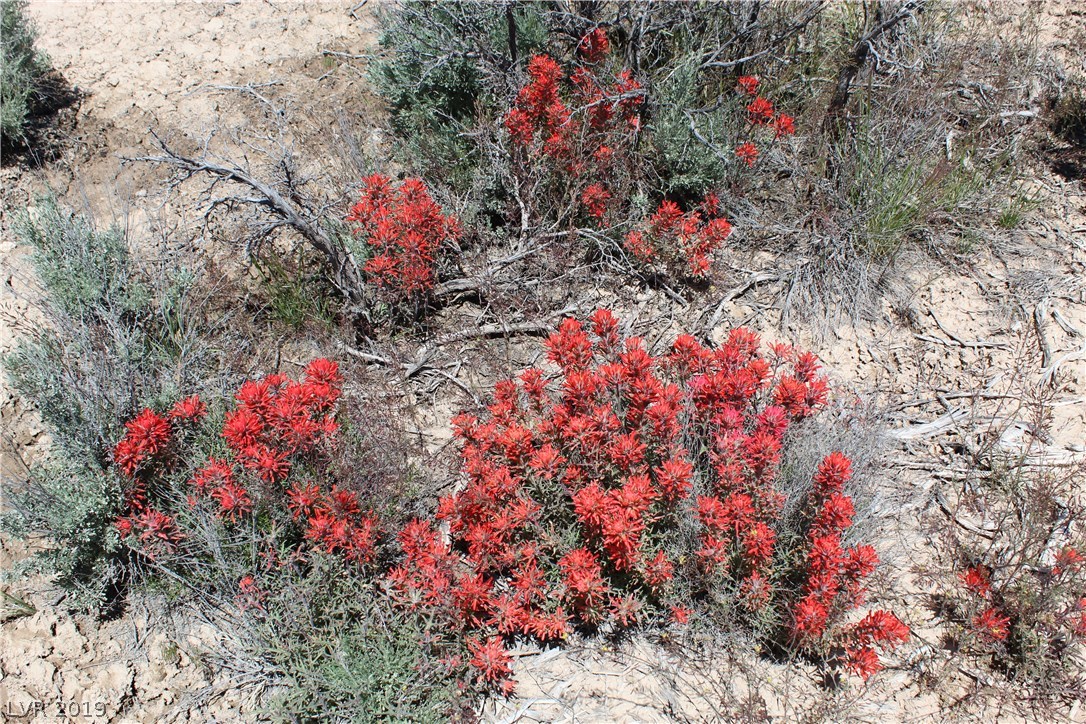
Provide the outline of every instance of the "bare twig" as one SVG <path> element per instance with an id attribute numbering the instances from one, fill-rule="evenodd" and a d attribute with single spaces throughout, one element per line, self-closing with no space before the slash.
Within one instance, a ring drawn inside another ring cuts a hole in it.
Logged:
<path id="1" fill-rule="evenodd" d="M 779 280 L 779 275 L 771 272 L 756 272 L 747 277 L 742 283 L 726 292 L 717 304 L 711 317 L 704 328 L 703 336 L 709 335 L 716 327 L 722 317 L 724 308 L 727 303 L 739 297 L 755 286 L 761 283 Z"/>
<path id="2" fill-rule="evenodd" d="M 231 201 L 261 206 L 280 219 L 282 223 L 294 229 L 324 256 L 330 268 L 330 279 L 340 293 L 350 301 L 358 303 L 365 303 L 363 283 L 360 272 L 343 245 L 334 241 L 321 227 L 318 221 L 286 199 L 270 184 L 259 179 L 239 166 L 216 163 L 206 158 L 193 158 L 171 149 L 161 137 L 151 130 L 151 135 L 162 151 L 162 155 L 139 157 L 132 160 L 170 165 L 180 170 L 187 178 L 197 174 L 206 174 L 247 187 L 258 193 L 257 197 L 233 197 Z M 297 194 L 292 192 L 291 196 L 297 199 Z"/>

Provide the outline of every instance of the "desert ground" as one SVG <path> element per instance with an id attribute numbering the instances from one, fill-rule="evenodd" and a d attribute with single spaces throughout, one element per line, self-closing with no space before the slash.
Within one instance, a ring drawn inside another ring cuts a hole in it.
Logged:
<path id="1" fill-rule="evenodd" d="M 9 234 L 11 211 L 28 207 L 48 187 L 66 203 L 104 218 L 123 218 L 135 237 L 165 235 L 230 262 L 229 225 L 204 225 L 202 185 L 170 186 L 168 168 L 132 160 L 156 152 L 150 133 L 194 143 L 213 136 L 227 152 L 242 150 L 239 131 L 276 133 L 277 118 L 266 97 L 289 110 L 298 157 L 314 174 L 349 163 L 344 124 L 365 129 L 380 110 L 366 87 L 364 53 L 376 40 L 372 11 L 347 2 L 79 2 L 32 0 L 28 11 L 40 29 L 40 46 L 80 97 L 55 120 L 66 139 L 53 159 L 5 164 L 2 170 L 2 352 L 11 351 L 23 329 L 37 320 L 26 255 Z M 875 317 L 816 331 L 766 312 L 756 283 L 721 301 L 712 338 L 742 321 L 769 339 L 783 339 L 816 352 L 836 387 L 886 402 L 890 448 L 870 512 L 876 523 L 885 578 L 895 582 L 878 596 L 892 605 L 927 586 L 921 571 L 939 534 L 931 520 L 954 521 L 953 479 L 965 465 L 968 441 L 1031 454 L 1039 462 L 1074 465 L 1086 459 L 1086 188 L 1037 162 L 1029 191 L 1039 202 L 998 244 L 977 249 L 969 266 L 906 257 L 899 265 L 901 293 Z M 244 721 L 256 718 L 268 682 L 216 652 L 231 646 L 230 634 L 192 610 L 140 600 L 104 620 L 66 610 L 62 593 L 43 575 L 3 578 L 5 594 L 33 605 L 33 615 L 5 617 L 0 633 L 0 720 L 39 701 L 47 708 L 26 721 L 55 721 L 58 706 L 82 706 L 91 716 L 72 720 L 125 722 Z M 679 645 L 636 638 L 614 646 L 580 639 L 560 647 L 515 650 L 516 695 L 480 703 L 478 714 L 484 721 L 715 721 L 725 689 L 732 698 L 759 690 L 766 715 L 784 721 L 800 721 L 814 689 L 800 662 L 791 666 L 751 656 L 732 661 L 700 661 Z M 971 669 L 942 649 L 932 612 L 913 605 L 903 613 L 914 635 L 882 677 L 816 716 L 832 721 L 1014 721 L 1022 712 L 971 694 L 989 685 L 988 674 Z M 485 397 L 493 384 L 492 364 L 456 370 L 457 386 L 390 385 L 412 410 L 412 425 L 429 450 L 441 451 L 449 440 L 448 421 L 466 391 Z M 0 381 L 4 476 L 17 476 L 48 452 L 50 442 L 32 408 Z M 1074 2 L 1043 2 L 1042 43 L 1082 71 L 1085 53 L 1067 42 L 1086 17 Z M 667 309 L 656 293 L 624 300 L 628 314 L 670 317 L 666 328 L 677 332 L 693 321 L 693 310 Z M 1014 401 L 1041 389 L 1051 401 L 1048 433 L 1037 436 Z M 737 284 L 772 262 L 754 253 L 737 253 L 730 260 Z M 0 567 L 8 572 L 38 544 L 4 538 Z M 277 351 L 290 360 L 337 353 L 308 338 Z M 523 361 L 535 351 L 521 340 L 490 356 Z M 1086 721 L 1081 699 L 1065 710 L 1069 721 Z M 599 289 L 595 301 L 615 299 L 611 290 Z"/>

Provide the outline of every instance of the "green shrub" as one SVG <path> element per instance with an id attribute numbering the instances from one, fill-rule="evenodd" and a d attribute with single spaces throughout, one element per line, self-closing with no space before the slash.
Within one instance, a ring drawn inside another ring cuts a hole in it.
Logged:
<path id="1" fill-rule="evenodd" d="M 482 160 L 480 143 L 471 136 L 480 118 L 491 118 L 502 111 L 502 104 L 515 90 L 511 83 L 513 77 L 506 7 L 500 3 L 454 2 L 408 2 L 391 4 L 380 11 L 382 57 L 374 64 L 371 76 L 376 89 L 389 108 L 392 128 L 403 144 L 399 160 L 411 170 L 463 191 L 470 187 L 476 167 Z M 512 12 L 518 58 L 526 58 L 546 45 L 547 35 L 536 4 L 518 4 Z"/>
<path id="2" fill-rule="evenodd" d="M 159 404 L 198 383 L 197 363 L 203 356 L 199 313 L 194 308 L 195 274 L 169 262 L 142 265 L 131 256 L 126 235 L 118 226 L 99 231 L 90 221 L 62 209 L 54 198 L 47 197 L 32 211 L 16 217 L 13 227 L 17 240 L 31 249 L 30 259 L 40 283 L 43 326 L 19 330 L 22 341 L 2 362 L 16 392 L 36 408 L 52 441 L 49 460 L 32 470 L 27 480 L 9 485 L 10 502 L 16 512 L 6 517 L 5 527 L 22 534 L 45 534 L 56 547 L 44 553 L 43 562 L 59 574 L 61 584 L 73 589 L 72 602 L 79 606 L 100 602 L 119 572 L 113 557 L 118 543 L 111 526 L 117 512 L 119 487 L 110 468 L 112 447 L 122 429 L 121 423 L 143 406 Z"/>
<path id="3" fill-rule="evenodd" d="M 26 1 L 22 0 L 1 0 L 0 5 L 0 43 L 3 47 L 3 65 L 0 71 L 0 134 L 5 140 L 20 143 L 24 141 L 27 119 L 40 95 L 39 88 L 42 78 L 48 72 L 48 61 L 34 46 L 37 31 L 25 16 Z"/>
<path id="4" fill-rule="evenodd" d="M 439 662 L 426 645 L 430 626 L 425 620 L 394 609 L 385 594 L 370 584 L 359 582 L 357 576 L 332 557 L 316 556 L 310 569 L 303 573 L 278 576 L 260 611 L 253 611 L 262 654 L 280 675 L 280 688 L 270 707 L 273 718 L 292 721 L 393 722 L 449 722 L 458 693 L 446 666 Z"/>

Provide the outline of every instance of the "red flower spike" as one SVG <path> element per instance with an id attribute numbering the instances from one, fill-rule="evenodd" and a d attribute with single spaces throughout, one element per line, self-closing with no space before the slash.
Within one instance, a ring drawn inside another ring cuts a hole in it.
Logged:
<path id="1" fill-rule="evenodd" d="M 288 506 L 292 514 L 292 518 L 296 520 L 311 517 L 321 501 L 321 494 L 317 485 L 312 483 L 305 485 L 299 482 L 287 490 Z"/>
<path id="2" fill-rule="evenodd" d="M 659 551 L 653 559 L 645 565 L 644 578 L 649 587 L 655 589 L 660 589 L 672 580 L 674 571 L 671 562 L 663 552 Z"/>
<path id="3" fill-rule="evenodd" d="M 786 114 L 780 113 L 773 119 L 772 124 L 775 131 L 775 135 L 778 139 L 783 136 L 793 135 L 795 133 L 794 118 Z"/>
<path id="4" fill-rule="evenodd" d="M 483 642 L 476 638 L 468 638 L 468 647 L 471 657 L 470 664 L 477 669 L 481 680 L 491 684 L 497 684 L 511 676 L 511 660 L 499 636 L 491 636 Z"/>
<path id="5" fill-rule="evenodd" d="M 813 492 L 819 498 L 842 492 L 845 484 L 850 480 L 852 472 L 851 463 L 847 456 L 839 452 L 833 452 L 823 460 L 813 480 L 814 484 Z"/>
<path id="6" fill-rule="evenodd" d="M 672 621 L 677 624 L 683 625 L 688 623 L 689 617 L 693 612 L 690 608 L 679 605 L 672 605 L 670 608 Z"/>
<path id="7" fill-rule="evenodd" d="M 855 637 L 864 645 L 877 644 L 887 648 L 893 648 L 907 640 L 911 631 L 903 622 L 890 612 L 878 610 L 870 613 L 854 627 Z"/>
<path id="8" fill-rule="evenodd" d="M 257 445 L 263 438 L 265 430 L 263 422 L 258 414 L 247 408 L 240 408 L 227 415 L 222 434 L 227 443 L 236 453 Z"/>
<path id="9" fill-rule="evenodd" d="M 768 581 L 757 571 L 744 578 L 740 585 L 740 603 L 747 610 L 755 613 L 762 611 L 769 602 L 772 596 L 772 588 Z"/>
<path id="10" fill-rule="evenodd" d="M 115 447 L 113 453 L 114 463 L 121 469 L 122 473 L 125 477 L 133 477 L 141 463 L 145 460 L 147 456 L 144 450 L 138 445 L 136 441 L 126 436 L 119 441 Z"/>
<path id="11" fill-rule="evenodd" d="M 1070 546 L 1066 546 L 1056 554 L 1052 572 L 1054 576 L 1060 576 L 1067 572 L 1073 572 L 1080 568 L 1086 559 L 1078 550 Z"/>
<path id="12" fill-rule="evenodd" d="M 610 47 L 606 33 L 603 28 L 597 27 L 582 38 L 577 50 L 586 63 L 594 64 L 599 63 L 609 52 Z"/>
<path id="13" fill-rule="evenodd" d="M 307 366 L 305 372 L 306 379 L 311 382 L 315 382 L 336 389 L 340 388 L 343 382 L 337 363 L 323 358 L 319 358 L 310 362 Z"/>
<path id="14" fill-rule="evenodd" d="M 205 417 L 207 413 L 207 408 L 206 404 L 202 402 L 198 396 L 194 395 L 176 402 L 169 412 L 169 417 L 176 421 L 187 424 L 195 424 Z"/>
<path id="15" fill-rule="evenodd" d="M 231 522 L 236 522 L 244 515 L 252 511 L 252 502 L 246 490 L 232 481 L 228 480 L 210 492 L 210 496 L 220 504 L 220 517 Z"/>
<path id="16" fill-rule="evenodd" d="M 679 457 L 666 460 L 659 470 L 657 479 L 661 490 L 666 500 L 674 502 L 687 496 L 692 487 L 693 465 L 684 458 Z"/>
<path id="17" fill-rule="evenodd" d="M 987 597 L 990 593 L 991 588 L 990 579 L 990 572 L 988 568 L 984 566 L 977 565 L 969 568 L 963 573 L 959 577 L 966 588 L 974 593 L 983 597 Z"/>
<path id="18" fill-rule="evenodd" d="M 999 612 L 999 610 L 993 607 L 989 607 L 975 617 L 972 622 L 973 627 L 995 641 L 1003 641 L 1008 637 L 1010 630 L 1010 618 Z"/>
<path id="19" fill-rule="evenodd" d="M 753 167 L 759 156 L 758 148 L 752 142 L 745 142 L 738 145 L 735 150 L 736 156 L 749 167 Z"/>
<path id="20" fill-rule="evenodd" d="M 770 123 L 774 117 L 774 111 L 773 104 L 765 98 L 758 96 L 747 106 L 747 110 L 750 117 L 751 122 L 760 125 L 764 125 Z"/>
<path id="21" fill-rule="evenodd" d="M 817 639 L 825 632 L 828 616 L 828 612 L 825 606 L 815 594 L 810 594 L 799 602 L 794 611 L 793 618 L 793 635 L 801 641 Z"/>
<path id="22" fill-rule="evenodd" d="M 846 649 L 844 665 L 847 670 L 859 676 L 865 681 L 882 669 L 881 664 L 875 651 L 868 647 Z"/>
<path id="23" fill-rule="evenodd" d="M 149 409 L 144 409 L 132 420 L 125 424 L 127 431 L 126 437 L 136 449 L 146 456 L 154 456 L 161 452 L 169 441 L 171 432 L 168 422 L 156 413 Z"/>

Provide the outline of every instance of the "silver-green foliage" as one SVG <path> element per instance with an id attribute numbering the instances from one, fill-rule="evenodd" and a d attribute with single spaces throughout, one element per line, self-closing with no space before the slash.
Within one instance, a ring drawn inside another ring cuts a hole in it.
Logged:
<path id="1" fill-rule="evenodd" d="M 22 0 L 0 0 L 0 43 L 3 49 L 3 64 L 0 70 L 0 136 L 18 142 L 24 141 L 26 122 L 37 94 L 40 80 L 49 68 L 45 57 L 35 49 L 36 32 L 25 16 L 26 3 Z"/>
<path id="2" fill-rule="evenodd" d="M 122 423 L 144 406 L 162 407 L 180 391 L 191 386 L 191 363 L 200 340 L 188 302 L 194 278 L 190 272 L 176 270 L 150 272 L 130 255 L 127 236 L 118 226 L 99 231 L 86 219 L 66 211 L 51 197 L 43 198 L 32 212 L 17 214 L 12 226 L 17 240 L 31 250 L 30 258 L 40 285 L 39 307 L 45 324 L 20 330 L 21 344 L 2 361 L 11 383 L 22 399 L 36 408 L 52 441 L 48 461 L 33 468 L 25 480 L 4 482 L 14 512 L 6 517 L 5 526 L 16 533 L 46 535 L 56 545 L 43 558 L 76 594 L 72 600 L 80 605 L 96 603 L 115 582 L 117 541 L 111 525 L 119 511 L 121 489 L 110 468 L 111 450 L 122 431 Z"/>
<path id="3" fill-rule="evenodd" d="M 383 592 L 371 584 L 362 584 L 335 559 L 317 556 L 309 570 L 293 575 L 283 575 L 264 602 L 255 638 L 261 654 L 280 675 L 281 687 L 270 712 L 276 720 L 299 721 L 374 722 L 450 722 L 457 688 L 438 659 L 439 653 L 427 650 L 427 621 L 396 609 Z"/>

